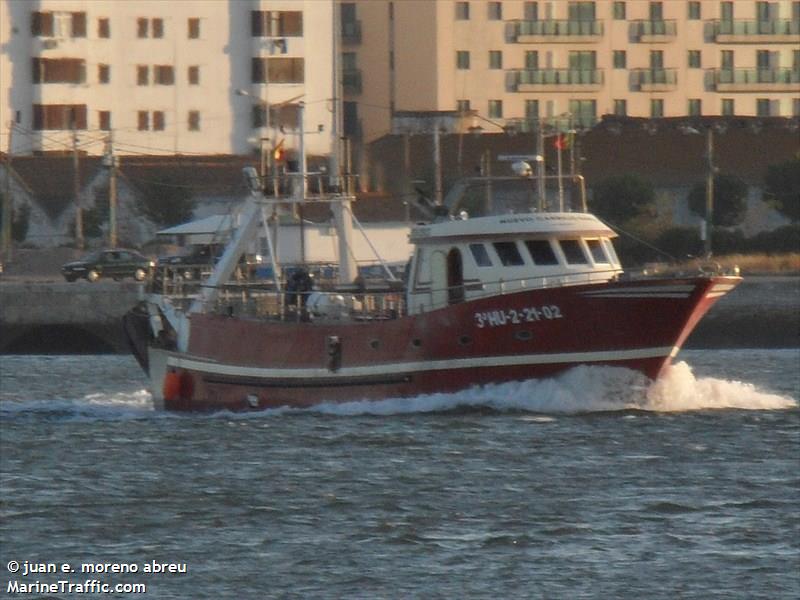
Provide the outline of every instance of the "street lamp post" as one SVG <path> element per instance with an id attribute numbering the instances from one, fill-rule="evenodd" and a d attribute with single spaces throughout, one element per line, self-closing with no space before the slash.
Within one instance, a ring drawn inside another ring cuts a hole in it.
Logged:
<path id="1" fill-rule="evenodd" d="M 715 170 L 713 158 L 714 147 L 713 128 L 709 126 L 706 135 L 706 153 L 707 163 L 705 207 L 705 229 L 704 252 L 705 257 L 708 258 L 712 255 L 712 239 L 714 192 L 714 178 Z"/>

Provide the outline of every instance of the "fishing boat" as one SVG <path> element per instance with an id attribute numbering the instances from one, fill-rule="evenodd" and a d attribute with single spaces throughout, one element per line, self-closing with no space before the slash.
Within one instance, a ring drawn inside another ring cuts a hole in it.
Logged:
<path id="1" fill-rule="evenodd" d="M 135 355 L 149 376 L 155 407 L 178 411 L 241 411 L 405 397 L 438 392 L 451 392 L 494 383 L 550 377 L 578 365 L 609 365 L 636 370 L 655 380 L 663 372 L 703 315 L 742 280 L 737 273 L 706 272 L 689 275 L 650 275 L 624 272 L 613 245 L 616 232 L 586 210 L 585 197 L 569 207 L 561 200 L 551 209 L 538 192 L 529 166 L 522 161 L 506 176 L 472 178 L 456 185 L 442 204 L 431 206 L 430 218 L 410 227 L 411 256 L 401 278 L 384 263 L 382 280 L 361 278 L 349 248 L 353 237 L 353 197 L 346 185 L 308 189 L 309 173 L 289 173 L 285 184 L 264 182 L 252 169 L 247 173 L 252 191 L 238 217 L 239 225 L 209 277 L 190 293 L 167 289 L 164 281 L 127 315 L 124 324 Z M 273 216 L 278 207 L 294 207 L 308 203 L 328 205 L 338 241 L 338 259 L 333 280 L 320 278 L 302 265 L 280 265 L 275 254 Z M 267 242 L 271 274 L 268 280 L 241 280 L 236 269 L 251 240 L 259 236 Z"/>

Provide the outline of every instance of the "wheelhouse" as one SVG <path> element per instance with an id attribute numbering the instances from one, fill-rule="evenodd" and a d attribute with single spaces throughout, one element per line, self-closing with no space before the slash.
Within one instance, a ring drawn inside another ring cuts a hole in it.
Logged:
<path id="1" fill-rule="evenodd" d="M 606 282 L 619 276 L 622 269 L 612 243 L 615 233 L 589 213 L 530 213 L 530 214 L 481 217 L 471 221 L 466 218 L 415 227 L 410 235 L 415 248 L 412 259 L 407 289 L 407 304 L 409 313 L 414 314 L 485 296 L 508 293 L 525 289 Z"/>

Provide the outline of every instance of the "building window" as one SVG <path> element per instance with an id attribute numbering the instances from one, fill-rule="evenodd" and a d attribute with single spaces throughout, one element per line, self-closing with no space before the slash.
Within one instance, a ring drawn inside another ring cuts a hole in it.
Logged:
<path id="1" fill-rule="evenodd" d="M 145 18 L 137 18 L 137 38 L 147 38 L 149 34 L 149 20 Z"/>
<path id="2" fill-rule="evenodd" d="M 174 70 L 172 66 L 168 65 L 156 65 L 154 68 L 154 84 L 161 85 L 174 85 Z"/>
<path id="3" fill-rule="evenodd" d="M 470 68 L 470 55 L 469 51 L 456 51 L 456 57 L 457 69 L 462 70 L 466 70 Z"/>
<path id="4" fill-rule="evenodd" d="M 153 131 L 163 131 L 165 128 L 165 115 L 163 111 L 153 111 Z"/>
<path id="5" fill-rule="evenodd" d="M 535 50 L 531 51 L 525 51 L 525 68 L 531 70 L 537 70 L 539 67 L 539 56 L 538 51 Z"/>
<path id="6" fill-rule="evenodd" d="M 81 59 L 73 59 L 69 58 L 57 59 L 37 58 L 32 59 L 33 79 L 33 83 L 37 84 L 48 83 L 70 83 L 75 84 L 84 83 L 86 79 L 85 66 L 85 61 Z"/>
<path id="7" fill-rule="evenodd" d="M 32 36 L 53 37 L 54 23 L 53 13 L 49 12 L 31 12 L 31 32 Z"/>
<path id="8" fill-rule="evenodd" d="M 663 2 L 659 1 L 649 1 L 649 21 L 663 21 Z"/>
<path id="9" fill-rule="evenodd" d="M 188 112 L 188 131 L 200 131 L 200 112 L 195 110 Z"/>
<path id="10" fill-rule="evenodd" d="M 597 119 L 596 100 L 569 100 L 569 111 L 573 116 L 575 123 L 580 126 L 586 127 L 590 127 L 594 125 Z"/>
<path id="11" fill-rule="evenodd" d="M 98 18 L 98 38 L 110 38 L 110 22 L 109 18 Z"/>
<path id="12" fill-rule="evenodd" d="M 489 69 L 502 69 L 502 52 L 494 50 L 489 52 Z"/>
<path id="13" fill-rule="evenodd" d="M 137 111 L 137 129 L 140 131 L 145 131 L 149 130 L 149 113 L 146 111 Z"/>
<path id="14" fill-rule="evenodd" d="M 251 11 L 251 32 L 253 37 L 302 37 L 303 33 L 303 13 L 300 11 Z"/>
<path id="15" fill-rule="evenodd" d="M 772 116 L 771 105 L 770 99 L 758 98 L 756 101 L 756 116 L 761 117 L 767 117 Z"/>
<path id="16" fill-rule="evenodd" d="M 688 1 L 688 20 L 701 20 L 701 1 Z"/>
<path id="17" fill-rule="evenodd" d="M 98 82 L 102 84 L 108 84 L 110 81 L 110 66 L 107 64 L 98 64 Z"/>
<path id="18" fill-rule="evenodd" d="M 198 39 L 200 36 L 200 18 L 189 18 L 187 24 L 188 22 L 188 39 Z"/>
<path id="19" fill-rule="evenodd" d="M 525 101 L 525 115 L 526 119 L 531 120 L 537 120 L 539 117 L 539 99 L 529 99 Z"/>
<path id="20" fill-rule="evenodd" d="M 253 83 L 304 83 L 304 58 L 262 58 L 254 57 L 252 60 L 252 70 L 251 75 Z"/>
<path id="21" fill-rule="evenodd" d="M 111 111 L 99 111 L 98 116 L 99 114 L 99 129 L 105 131 L 111 131 Z"/>
<path id="22" fill-rule="evenodd" d="M 488 105 L 488 114 L 490 118 L 503 118 L 503 105 L 502 100 L 489 100 Z"/>
<path id="23" fill-rule="evenodd" d="M 164 34 L 163 23 L 163 19 L 159 18 L 153 18 L 152 21 L 152 38 L 163 38 Z"/>
<path id="24" fill-rule="evenodd" d="M 800 98 L 797 98 L 793 99 L 793 116 L 796 117 L 800 117 Z"/>
<path id="25" fill-rule="evenodd" d="M 470 105 L 470 100 L 457 100 L 457 111 L 460 113 L 466 113 L 470 111 L 471 110 Z"/>
<path id="26" fill-rule="evenodd" d="M 199 66 L 188 66 L 188 83 L 191 85 L 199 85 L 200 81 Z"/>
<path id="27" fill-rule="evenodd" d="M 31 13 L 31 34 L 35 36 L 48 37 L 52 37 L 56 35 L 64 37 L 86 37 L 86 12 L 40 12 L 36 11 Z"/>
<path id="28" fill-rule="evenodd" d="M 524 19 L 528 21 L 534 21 L 538 20 L 538 3 L 535 1 L 526 1 L 524 4 Z"/>
<path id="29" fill-rule="evenodd" d="M 149 67 L 146 65 L 138 65 L 136 69 L 137 69 L 137 85 L 142 86 L 149 84 Z"/>
<path id="30" fill-rule="evenodd" d="M 47 105 L 33 104 L 33 130 L 87 130 L 87 109 L 86 105 Z"/>
<path id="31" fill-rule="evenodd" d="M 701 99 L 688 99 L 688 108 L 687 112 L 689 116 L 702 116 L 702 103 Z"/>
<path id="32" fill-rule="evenodd" d="M 653 118 L 660 118 L 664 117 L 664 99 L 651 99 L 650 106 L 650 116 Z"/>
<path id="33" fill-rule="evenodd" d="M 585 21 L 589 22 L 596 20 L 595 7 L 595 1 L 570 1 L 568 4 L 568 20 L 573 21 Z"/>
<path id="34" fill-rule="evenodd" d="M 86 37 L 86 12 L 73 12 L 71 15 L 71 37 Z"/>
<path id="35" fill-rule="evenodd" d="M 492 1 L 488 3 L 488 20 L 502 20 L 502 2 L 496 1 Z"/>
<path id="36" fill-rule="evenodd" d="M 627 101 L 624 99 L 614 99 L 614 115 L 619 116 L 627 116 Z"/>
<path id="37" fill-rule="evenodd" d="M 721 114 L 724 116 L 735 116 L 735 110 L 734 99 L 728 98 L 723 98 L 721 101 Z"/>
<path id="38" fill-rule="evenodd" d="M 469 2 L 465 1 L 458 1 L 455 5 L 455 20 L 469 20 L 470 16 L 469 6 Z"/>
<path id="39" fill-rule="evenodd" d="M 697 50 L 688 50 L 688 68 L 701 68 L 701 51 Z"/>
<path id="40" fill-rule="evenodd" d="M 612 7 L 612 15 L 614 20 L 626 20 L 626 5 L 624 1 L 614 1 Z"/>
<path id="41" fill-rule="evenodd" d="M 626 69 L 626 50 L 613 50 L 613 67 L 616 69 Z"/>

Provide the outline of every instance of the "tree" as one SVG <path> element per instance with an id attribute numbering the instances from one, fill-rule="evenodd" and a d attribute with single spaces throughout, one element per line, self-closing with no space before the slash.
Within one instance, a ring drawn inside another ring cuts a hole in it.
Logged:
<path id="1" fill-rule="evenodd" d="M 746 197 L 747 193 L 747 186 L 740 178 L 729 175 L 716 175 L 714 179 L 713 218 L 711 224 L 715 226 L 732 227 L 741 223 L 744 218 L 747 207 Z M 706 197 L 706 183 L 702 182 L 695 185 L 689 193 L 688 202 L 690 210 L 698 216 L 705 217 Z"/>
<path id="2" fill-rule="evenodd" d="M 795 223 L 800 221 L 800 157 L 782 163 L 769 166 L 764 179 L 765 189 L 764 194 L 767 200 L 777 210 Z"/>
<path id="3" fill-rule="evenodd" d="M 652 184 L 648 181 L 632 174 L 626 174 L 605 179 L 593 187 L 593 196 L 589 204 L 591 211 L 600 217 L 607 220 L 612 224 L 619 225 L 631 219 L 646 213 L 652 208 L 655 202 L 655 194 Z"/>
<path id="4" fill-rule="evenodd" d="M 24 204 L 18 207 L 12 207 L 11 230 L 11 240 L 18 242 L 23 242 L 27 236 L 30 223 L 30 207 Z M 3 218 L 2 211 L 0 211 L 0 230 L 2 227 Z M 4 201 L 4 196 L 0 193 L 0 207 Z"/>
<path id="5" fill-rule="evenodd" d="M 157 224 L 161 226 L 170 226 L 185 222 L 191 219 L 195 203 L 192 197 L 192 192 L 189 187 L 170 176 L 165 176 L 157 181 L 148 182 L 141 186 L 142 191 L 140 207 L 144 214 Z"/>

